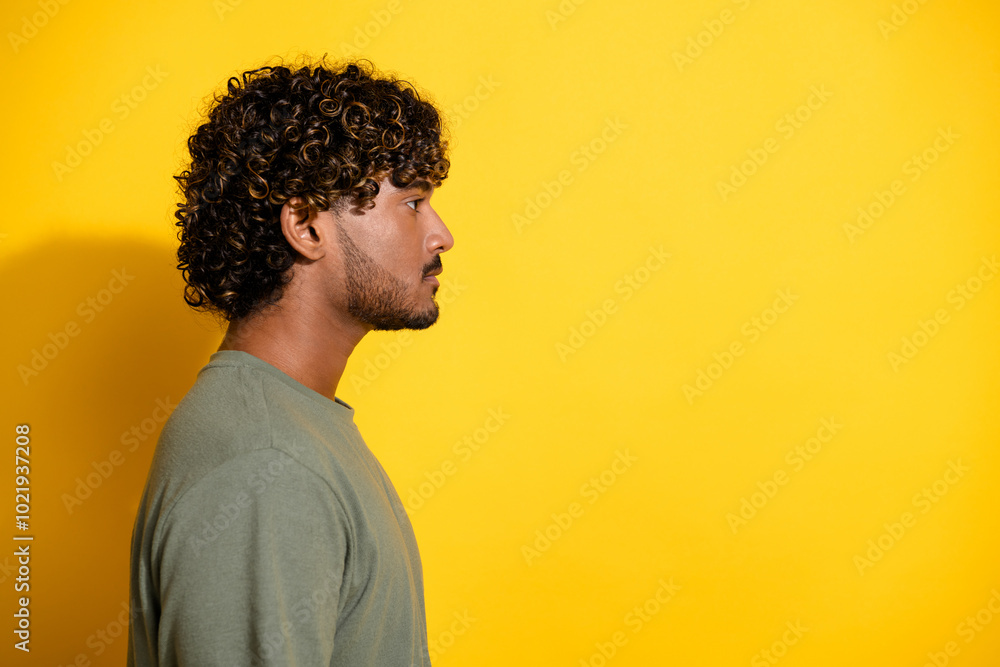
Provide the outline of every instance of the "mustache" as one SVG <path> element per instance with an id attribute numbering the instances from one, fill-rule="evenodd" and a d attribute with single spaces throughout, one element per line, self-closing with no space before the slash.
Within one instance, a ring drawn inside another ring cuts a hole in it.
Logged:
<path id="1" fill-rule="evenodd" d="M 423 272 L 424 276 L 427 276 L 431 272 L 437 269 L 443 269 L 441 260 L 440 255 L 436 255 L 434 259 L 424 267 Z"/>

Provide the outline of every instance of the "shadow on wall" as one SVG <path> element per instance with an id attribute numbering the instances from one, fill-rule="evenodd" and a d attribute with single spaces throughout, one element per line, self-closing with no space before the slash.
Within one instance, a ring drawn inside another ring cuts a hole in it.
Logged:
<path id="1" fill-rule="evenodd" d="M 30 582 L 32 655 L 39 664 L 71 664 L 83 653 L 92 665 L 123 664 L 127 641 L 122 604 L 128 600 L 129 545 L 134 518 L 157 437 L 170 411 L 186 392 L 222 338 L 220 327 L 208 316 L 194 312 L 183 300 L 181 274 L 175 267 L 174 248 L 135 241 L 106 243 L 83 238 L 60 240 L 4 260 L 0 284 L 8 285 L 4 355 L 7 443 L 13 445 L 15 424 L 30 424 L 30 518 L 27 532 L 10 525 L 12 534 L 33 535 Z M 0 586 L 12 592 L 17 570 L 16 557 L 7 549 L 0 557 Z M 9 642 L 0 652 L 0 664 L 13 664 L 15 651 Z"/>

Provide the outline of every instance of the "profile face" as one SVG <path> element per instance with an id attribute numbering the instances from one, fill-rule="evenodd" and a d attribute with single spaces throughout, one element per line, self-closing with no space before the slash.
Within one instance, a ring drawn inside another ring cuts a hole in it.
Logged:
<path id="1" fill-rule="evenodd" d="M 397 188 L 386 178 L 381 181 L 374 208 L 359 213 L 350 208 L 337 216 L 337 234 L 343 256 L 348 313 L 376 330 L 426 329 L 438 319 L 439 309 L 434 297 L 439 287 L 436 276 L 442 269 L 440 254 L 451 248 L 454 242 L 449 231 L 429 202 L 435 187 L 424 181 L 417 181 L 405 188 Z"/>

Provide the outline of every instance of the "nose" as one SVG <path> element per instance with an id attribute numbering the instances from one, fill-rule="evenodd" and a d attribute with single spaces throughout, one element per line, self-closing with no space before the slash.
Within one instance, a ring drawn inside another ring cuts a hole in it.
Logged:
<path id="1" fill-rule="evenodd" d="M 440 253 L 445 252 L 452 248 L 454 244 L 454 239 L 448 228 L 440 217 L 434 212 L 435 221 L 430 233 L 427 238 L 429 251 L 433 253 Z"/>

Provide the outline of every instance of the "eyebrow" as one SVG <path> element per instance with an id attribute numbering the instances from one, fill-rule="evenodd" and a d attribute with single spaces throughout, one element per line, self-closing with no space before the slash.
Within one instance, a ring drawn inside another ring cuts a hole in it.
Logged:
<path id="1" fill-rule="evenodd" d="M 418 178 L 400 190 L 402 191 L 400 192 L 407 193 L 415 191 L 424 192 L 428 192 L 432 190 L 433 186 L 429 181 L 423 178 Z"/>

